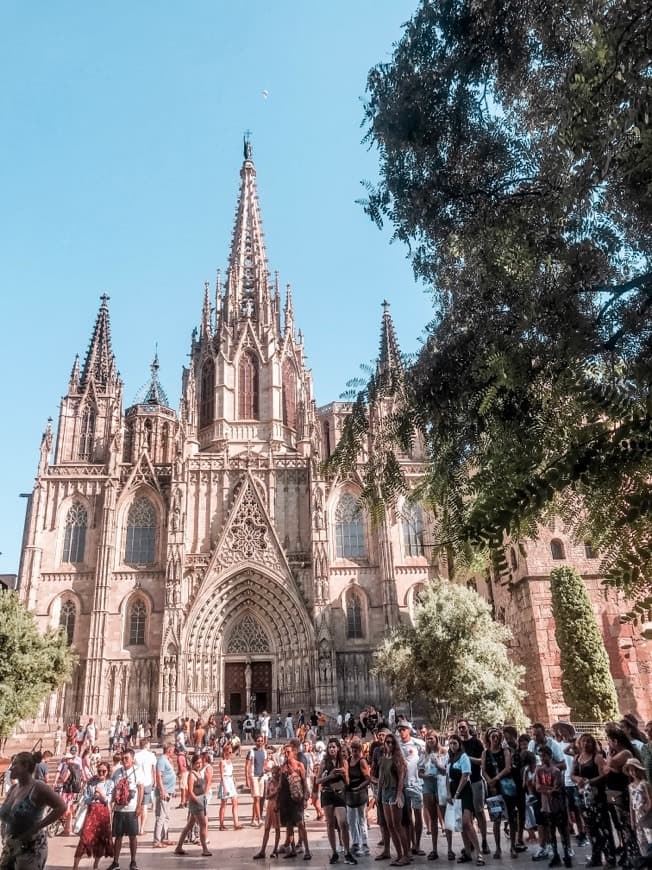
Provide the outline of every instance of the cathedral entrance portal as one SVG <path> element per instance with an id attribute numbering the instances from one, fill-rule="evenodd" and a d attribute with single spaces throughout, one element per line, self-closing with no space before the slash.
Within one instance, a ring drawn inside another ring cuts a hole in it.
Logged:
<path id="1" fill-rule="evenodd" d="M 259 713 L 270 710 L 272 703 L 272 661 L 225 661 L 224 691 L 226 711 L 232 716 L 237 715 L 243 715 L 248 712 Z"/>

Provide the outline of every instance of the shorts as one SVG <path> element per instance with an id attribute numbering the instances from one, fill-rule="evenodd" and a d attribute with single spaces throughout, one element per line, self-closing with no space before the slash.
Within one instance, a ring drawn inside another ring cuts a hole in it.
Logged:
<path id="1" fill-rule="evenodd" d="M 390 786 L 384 786 L 379 793 L 379 803 L 390 805 L 396 805 L 397 801 L 397 788 Z"/>
<path id="2" fill-rule="evenodd" d="M 260 776 L 252 776 L 252 784 L 251 793 L 253 797 L 261 798 L 264 794 L 264 790 L 266 778 L 264 774 Z"/>
<path id="3" fill-rule="evenodd" d="M 206 813 L 207 799 L 206 795 L 198 796 L 198 802 L 193 801 L 189 799 L 188 802 L 188 811 L 189 815 L 194 816 L 198 816 Z"/>
<path id="4" fill-rule="evenodd" d="M 322 787 L 321 796 L 321 803 L 322 807 L 346 807 L 344 793 L 340 794 L 330 790 L 324 790 Z"/>
<path id="5" fill-rule="evenodd" d="M 136 837 L 138 834 L 138 820 L 135 811 L 121 811 L 115 810 L 113 814 L 112 829 L 112 833 L 113 837 Z"/>
<path id="6" fill-rule="evenodd" d="M 484 781 L 482 778 L 475 782 L 470 783 L 472 794 L 472 798 L 473 802 L 472 807 L 474 814 L 477 816 L 484 814 L 484 809 L 486 797 L 486 790 Z"/>
<path id="7" fill-rule="evenodd" d="M 144 787 L 142 803 L 143 806 L 146 807 L 151 805 L 153 801 L 152 794 L 152 785 Z"/>
<path id="8" fill-rule="evenodd" d="M 407 785 L 404 789 L 405 805 L 410 807 L 415 810 L 423 808 L 423 791 L 419 783 L 416 785 Z"/>
<path id="9" fill-rule="evenodd" d="M 438 786 L 437 777 L 427 777 L 423 779 L 423 788 L 422 786 L 423 795 L 431 795 L 437 798 L 438 792 Z"/>

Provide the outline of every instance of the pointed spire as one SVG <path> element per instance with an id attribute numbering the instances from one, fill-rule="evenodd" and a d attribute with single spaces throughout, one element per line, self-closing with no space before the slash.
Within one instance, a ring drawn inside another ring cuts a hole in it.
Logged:
<path id="1" fill-rule="evenodd" d="M 140 391 L 140 395 L 144 395 L 142 399 L 137 398 L 137 404 L 160 405 L 160 406 L 169 407 L 167 395 L 161 385 L 159 378 L 159 371 L 160 367 L 157 350 L 150 366 L 150 380 L 148 385 Z"/>
<path id="2" fill-rule="evenodd" d="M 97 386 L 106 387 L 116 378 L 114 359 L 111 348 L 108 302 L 109 298 L 106 293 L 101 296 L 101 304 L 84 364 L 81 379 L 81 385 L 85 386 L 92 377 Z"/>
<path id="3" fill-rule="evenodd" d="M 204 285 L 205 293 L 202 314 L 202 321 L 201 334 L 202 338 L 209 339 L 212 335 L 211 311 L 210 290 L 209 282 L 207 280 Z"/>
<path id="4" fill-rule="evenodd" d="M 403 365 L 392 319 L 389 311 L 390 305 L 385 299 L 382 304 L 383 312 L 381 327 L 381 335 L 379 356 L 377 366 L 377 372 L 380 374 L 393 373 L 403 373 Z"/>
<path id="5" fill-rule="evenodd" d="M 246 133 L 244 143 L 244 162 L 240 172 L 241 182 L 229 263 L 229 271 L 228 290 L 230 302 L 234 307 L 232 314 L 237 315 L 250 311 L 256 320 L 265 321 L 260 310 L 266 296 L 268 275 L 267 258 L 262 227 L 258 195 L 256 187 L 256 172 L 252 157 L 251 143 Z"/>
<path id="6" fill-rule="evenodd" d="M 284 311 L 284 321 L 285 333 L 289 332 L 293 333 L 294 327 L 294 317 L 291 286 L 288 282 L 286 286 L 286 299 Z"/>
<path id="7" fill-rule="evenodd" d="M 71 372 L 69 384 L 69 388 L 70 392 L 75 392 L 78 390 L 80 381 L 80 375 L 79 354 L 76 354 Z"/>

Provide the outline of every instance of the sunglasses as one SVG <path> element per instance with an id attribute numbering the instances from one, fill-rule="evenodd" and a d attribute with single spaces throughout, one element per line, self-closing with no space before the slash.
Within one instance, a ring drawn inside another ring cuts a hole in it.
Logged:
<path id="1" fill-rule="evenodd" d="M 392 739 L 387 739 L 384 741 L 385 745 L 395 745 L 395 741 Z"/>

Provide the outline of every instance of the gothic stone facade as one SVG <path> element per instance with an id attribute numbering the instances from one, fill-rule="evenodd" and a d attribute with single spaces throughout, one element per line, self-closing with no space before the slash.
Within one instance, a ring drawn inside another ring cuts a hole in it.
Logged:
<path id="1" fill-rule="evenodd" d="M 56 445 L 49 424 L 43 436 L 36 484 L 30 500 L 19 583 L 21 597 L 35 613 L 42 627 L 63 625 L 81 658 L 72 682 L 43 708 L 43 718 L 99 717 L 164 718 L 226 710 L 236 715 L 249 706 L 280 711 L 317 707 L 329 711 L 373 702 L 387 705 L 387 691 L 372 674 L 372 651 L 387 630 L 409 616 L 420 590 L 433 574 L 431 517 L 403 504 L 373 528 L 358 509 L 359 479 L 325 479 L 320 466 L 336 444 L 348 406 L 337 402 L 317 408 L 300 330 L 297 334 L 289 286 L 283 304 L 277 280 L 270 279 L 259 211 L 255 168 L 247 145 L 227 276 L 223 285 L 219 273 L 214 298 L 206 285 L 200 328 L 193 333 L 189 366 L 183 370 L 180 412 L 171 411 L 159 384 L 156 359 L 147 393 L 123 412 L 122 391 L 111 347 L 107 298 L 103 297 L 84 363 L 75 362 L 58 421 Z M 521 564 L 510 587 L 488 579 L 479 584 L 500 617 L 516 626 L 515 653 L 528 666 L 529 713 L 548 720 L 566 712 L 559 690 L 558 662 L 545 579 L 552 565 L 539 558 L 549 544 L 545 539 L 529 544 L 532 556 Z M 590 583 L 625 707 L 649 716 L 649 650 L 627 630 L 600 603 L 595 559 L 578 563 Z M 387 304 L 382 315 L 379 365 L 401 365 Z M 419 448 L 403 460 L 408 474 L 418 479 L 425 460 Z"/>

